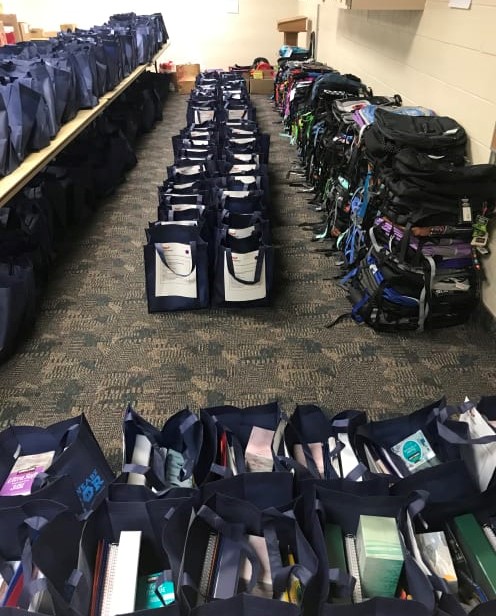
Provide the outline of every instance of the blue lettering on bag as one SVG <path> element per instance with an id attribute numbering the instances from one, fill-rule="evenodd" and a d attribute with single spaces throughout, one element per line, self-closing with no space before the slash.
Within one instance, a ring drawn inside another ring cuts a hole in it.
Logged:
<path id="1" fill-rule="evenodd" d="M 88 505 L 103 488 L 105 483 L 96 469 L 94 469 L 91 473 L 79 486 L 76 491 L 83 505 Z"/>

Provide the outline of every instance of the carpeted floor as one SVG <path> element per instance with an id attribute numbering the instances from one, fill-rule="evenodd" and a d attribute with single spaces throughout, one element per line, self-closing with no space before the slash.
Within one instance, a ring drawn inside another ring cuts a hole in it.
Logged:
<path id="1" fill-rule="evenodd" d="M 162 181 L 172 157 L 170 137 L 185 124 L 186 98 L 173 94 L 165 107 L 164 121 L 142 140 L 138 154 L 140 162 L 114 196 L 104 203 L 87 228 L 82 229 L 70 252 L 58 260 L 33 334 L 10 361 L 0 367 L 0 428 L 11 422 L 44 425 L 84 411 L 107 454 L 117 461 L 121 445 L 120 425 L 124 408 L 129 401 L 150 421 L 160 425 L 175 410 L 227 403 L 243 406 L 277 399 L 288 412 L 296 403 L 313 402 L 332 412 L 349 408 L 367 409 L 373 418 L 410 411 L 446 393 L 452 403 L 496 389 L 496 349 L 493 337 L 477 323 L 424 335 L 381 335 L 347 320 L 328 330 L 325 325 L 350 307 L 343 291 L 328 279 L 337 273 L 331 259 L 314 250 L 322 246 L 310 243 L 311 231 L 299 225 L 319 222 L 319 215 L 307 206 L 307 197 L 288 185 L 285 175 L 295 154 L 286 137 L 279 136 L 281 126 L 268 98 L 254 96 L 261 128 L 272 133 L 271 164 L 273 234 L 277 257 L 277 289 L 273 307 L 246 311 L 217 310 L 168 314 L 147 315 L 142 257 L 143 229 L 156 216 L 156 185 Z"/>

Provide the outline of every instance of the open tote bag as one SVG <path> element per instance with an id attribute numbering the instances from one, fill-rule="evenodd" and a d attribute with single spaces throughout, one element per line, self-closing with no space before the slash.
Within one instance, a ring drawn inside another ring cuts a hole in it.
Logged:
<path id="1" fill-rule="evenodd" d="M 109 496 L 85 522 L 68 513 L 62 513 L 44 526 L 32 548 L 33 561 L 46 577 L 47 586 L 53 602 L 56 616 L 87 616 L 93 603 L 99 597 L 94 592 L 94 579 L 97 568 L 105 563 L 101 555 L 107 544 L 119 543 L 121 531 L 141 531 L 137 576 L 155 574 L 165 581 L 171 579 L 169 558 L 162 547 L 161 536 L 170 514 L 186 500 L 181 494 L 182 490 L 171 490 L 170 496 L 156 497 L 146 487 L 117 484 L 109 492 Z M 60 543 L 60 536 L 64 536 L 64 544 Z"/>
<path id="2" fill-rule="evenodd" d="M 124 459 L 123 472 L 128 476 L 124 479 L 130 483 L 145 485 L 160 493 L 174 486 L 193 488 L 193 474 L 197 466 L 203 439 L 203 426 L 198 416 L 187 409 L 182 410 L 169 417 L 161 428 L 157 428 L 142 418 L 132 407 L 128 405 L 123 424 Z"/>
<path id="3" fill-rule="evenodd" d="M 250 503 L 222 494 L 214 494 L 204 503 L 193 510 L 188 522 L 182 512 L 176 510 L 170 519 L 164 539 L 164 544 L 174 544 L 182 550 L 181 563 L 178 576 L 178 596 L 187 611 L 209 602 L 229 598 L 244 592 L 282 600 L 294 580 L 298 587 L 297 596 L 289 599 L 301 606 L 307 598 L 305 589 L 317 571 L 317 559 L 294 517 L 273 508 L 263 511 Z M 176 526 L 180 529 L 181 541 L 177 540 Z"/>

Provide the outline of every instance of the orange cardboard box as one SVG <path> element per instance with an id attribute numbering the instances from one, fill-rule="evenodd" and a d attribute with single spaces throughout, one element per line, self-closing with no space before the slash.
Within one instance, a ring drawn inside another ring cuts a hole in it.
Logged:
<path id="1" fill-rule="evenodd" d="M 195 86 L 195 81 L 194 79 L 192 80 L 182 80 L 177 82 L 177 86 L 179 94 L 188 94 L 192 91 Z"/>
<path id="2" fill-rule="evenodd" d="M 176 70 L 177 78 L 178 82 L 194 80 L 200 72 L 200 65 L 196 63 L 197 64 L 190 64 L 176 65 Z"/>

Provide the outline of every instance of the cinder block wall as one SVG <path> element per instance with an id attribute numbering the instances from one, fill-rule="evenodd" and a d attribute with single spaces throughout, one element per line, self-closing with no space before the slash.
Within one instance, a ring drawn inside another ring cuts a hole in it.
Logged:
<path id="1" fill-rule="evenodd" d="M 427 0 L 424 12 L 396 11 L 351 11 L 338 9 L 332 0 L 299 0 L 298 13 L 315 18 L 319 7 L 318 58 L 343 72 L 357 73 L 377 94 L 401 94 L 405 103 L 431 107 L 439 114 L 452 116 L 464 126 L 470 136 L 470 154 L 473 163 L 484 163 L 489 161 L 491 139 L 496 120 L 496 0 L 473 0 L 471 10 L 450 9 L 447 0 Z M 496 231 L 492 241 L 493 256 L 485 263 L 489 282 L 484 286 L 483 302 L 496 317 Z"/>

